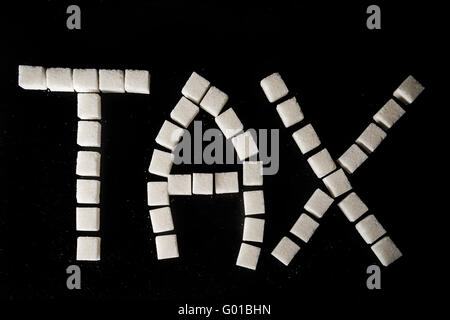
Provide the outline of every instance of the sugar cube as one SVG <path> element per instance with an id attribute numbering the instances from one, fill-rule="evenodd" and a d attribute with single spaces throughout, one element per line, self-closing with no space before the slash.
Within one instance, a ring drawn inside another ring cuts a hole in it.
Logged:
<path id="1" fill-rule="evenodd" d="M 176 175 L 169 175 L 168 178 L 168 191 L 169 195 L 192 195 L 191 184 L 192 179 L 190 174 L 178 174 Z"/>
<path id="2" fill-rule="evenodd" d="M 338 204 L 338 206 L 351 223 L 355 221 L 365 213 L 368 211 L 368 207 L 366 205 L 359 197 L 355 192 L 352 192 L 341 201 Z"/>
<path id="3" fill-rule="evenodd" d="M 399 106 L 400 105 L 391 98 L 373 117 L 374 121 L 381 125 L 385 129 L 389 129 L 402 117 L 405 112 L 405 110 Z"/>
<path id="4" fill-rule="evenodd" d="M 149 171 L 150 173 L 164 177 L 168 177 L 170 173 L 173 164 L 173 160 L 174 158 L 173 154 L 156 149 L 154 149 L 150 163 L 149 167 Z"/>
<path id="5" fill-rule="evenodd" d="M 198 104 L 200 102 L 210 86 L 210 82 L 195 72 L 193 72 L 182 89 L 182 94 L 187 98 Z"/>
<path id="6" fill-rule="evenodd" d="M 215 181 L 215 190 L 216 194 L 235 193 L 239 192 L 238 173 L 236 172 L 225 172 L 221 173 L 215 173 L 214 179 Z"/>
<path id="7" fill-rule="evenodd" d="M 320 189 L 316 189 L 312 195 L 308 200 L 304 206 L 304 209 L 318 218 L 321 218 L 331 205 L 333 203 L 334 199 Z"/>
<path id="8" fill-rule="evenodd" d="M 300 248 L 297 244 L 287 237 L 283 237 L 281 240 L 272 252 L 271 254 L 281 262 L 285 265 L 288 266 L 289 264 L 300 249 Z"/>
<path id="9" fill-rule="evenodd" d="M 170 231 L 174 230 L 174 227 L 170 207 L 164 207 L 156 209 L 150 210 L 150 215 L 152 227 L 154 233 L 158 233 Z"/>
<path id="10" fill-rule="evenodd" d="M 352 189 L 352 187 L 343 170 L 339 169 L 333 173 L 323 179 L 323 181 L 327 188 L 330 192 L 334 198 L 335 198 L 343 194 Z"/>
<path id="11" fill-rule="evenodd" d="M 46 72 L 45 68 L 38 66 L 33 66 L 19 65 L 18 70 L 19 71 L 18 82 L 19 86 L 24 89 L 31 90 L 46 90 L 47 88 L 46 76 Z"/>
<path id="12" fill-rule="evenodd" d="M 181 125 L 185 128 L 187 128 L 197 115 L 200 109 L 193 103 L 185 97 L 181 97 L 181 98 L 176 105 L 170 114 L 171 119 Z"/>
<path id="13" fill-rule="evenodd" d="M 147 185 L 148 205 L 151 206 L 164 206 L 169 205 L 168 182 L 159 181 L 157 182 L 148 182 Z"/>
<path id="14" fill-rule="evenodd" d="M 300 216 L 294 225 L 291 229 L 290 232 L 305 242 L 308 242 L 311 237 L 312 236 L 319 225 L 320 224 L 306 214 L 301 214 Z"/>
<path id="15" fill-rule="evenodd" d="M 137 70 L 125 69 L 125 91 L 129 93 L 148 94 L 150 93 L 150 75 L 149 71 L 145 70 Z"/>
<path id="16" fill-rule="evenodd" d="M 274 73 L 260 81 L 260 84 L 267 98 L 271 103 L 276 101 L 287 95 L 289 91 L 279 73 Z"/>
<path id="17" fill-rule="evenodd" d="M 399 87 L 395 90 L 393 95 L 398 99 L 406 104 L 409 104 L 413 102 L 420 94 L 424 89 L 424 88 L 414 77 L 410 75 L 403 81 Z"/>
<path id="18" fill-rule="evenodd" d="M 155 240 L 156 244 L 157 256 L 158 260 L 166 259 L 175 258 L 179 257 L 179 253 L 178 248 L 177 239 L 176 235 L 162 235 L 160 236 L 156 236 Z"/>
<path id="19" fill-rule="evenodd" d="M 264 219 L 251 218 L 247 217 L 246 217 L 244 221 L 243 241 L 259 242 L 263 243 L 264 229 L 264 225 L 265 223 Z"/>
<path id="20" fill-rule="evenodd" d="M 76 174 L 80 176 L 91 176 L 100 177 L 100 161 L 101 157 L 100 153 L 96 152 L 88 151 L 78 151 L 77 155 L 76 170 Z"/>
<path id="21" fill-rule="evenodd" d="M 243 185 L 246 186 L 262 186 L 263 184 L 263 162 L 261 161 L 244 161 L 243 164 Z"/>
<path id="22" fill-rule="evenodd" d="M 238 266 L 246 268 L 253 270 L 256 270 L 257 264 L 258 262 L 261 249 L 258 247 L 249 244 L 243 243 L 242 242 L 239 252 L 236 264 Z"/>
<path id="23" fill-rule="evenodd" d="M 228 100 L 228 95 L 223 92 L 217 88 L 213 86 L 211 86 L 203 98 L 200 103 L 201 108 L 203 109 L 212 115 L 212 116 L 216 117 L 218 116 Z"/>
<path id="24" fill-rule="evenodd" d="M 311 124 L 309 124 L 299 129 L 292 134 L 292 136 L 299 148 L 303 155 L 304 154 L 308 152 L 311 151 L 317 147 L 320 146 L 321 142 L 316 132 Z"/>
<path id="25" fill-rule="evenodd" d="M 47 88 L 51 91 L 66 92 L 70 92 L 74 91 L 73 84 L 72 73 L 72 69 L 68 68 L 48 68 L 46 71 Z"/>
<path id="26" fill-rule="evenodd" d="M 336 169 L 336 165 L 330 155 L 326 148 L 309 157 L 307 161 L 319 179 L 325 176 L 331 172 Z"/>
<path id="27" fill-rule="evenodd" d="M 101 124 L 96 121 L 78 121 L 77 142 L 78 145 L 84 147 L 101 147 Z"/>
<path id="28" fill-rule="evenodd" d="M 253 137 L 249 131 L 240 134 L 236 136 L 231 139 L 233 145 L 240 160 L 242 161 L 255 155 L 259 153 L 258 148 L 253 138 Z"/>
<path id="29" fill-rule="evenodd" d="M 402 256 L 402 254 L 400 251 L 391 239 L 387 236 L 386 236 L 376 243 L 371 247 L 372 250 L 380 261 L 384 266 L 388 266 L 389 265 Z"/>
<path id="30" fill-rule="evenodd" d="M 247 191 L 243 192 L 244 206 L 245 215 L 264 214 L 265 212 L 264 195 L 262 190 L 256 190 L 254 191 Z"/>
<path id="31" fill-rule="evenodd" d="M 100 181 L 96 180 L 77 179 L 76 191 L 76 195 L 77 203 L 84 204 L 100 204 Z"/>
<path id="32" fill-rule="evenodd" d="M 293 97 L 277 105 L 276 109 L 283 123 L 286 128 L 290 127 L 295 124 L 298 123 L 304 119 L 304 116 L 297 101 L 295 97 Z"/>
<path id="33" fill-rule="evenodd" d="M 124 82 L 124 70 L 99 69 L 99 88 L 101 92 L 110 93 L 125 93 Z"/>
<path id="34" fill-rule="evenodd" d="M 359 145 L 365 150 L 370 153 L 374 151 L 385 137 L 386 137 L 386 133 L 383 130 L 373 123 L 370 123 L 369 125 L 358 138 L 355 142 Z"/>
<path id="35" fill-rule="evenodd" d="M 98 92 L 99 90 L 98 72 L 97 69 L 73 69 L 73 84 L 75 92 Z"/>
<path id="36" fill-rule="evenodd" d="M 208 195 L 214 194 L 213 193 L 213 174 L 205 173 L 194 173 L 193 176 L 193 183 L 192 187 L 193 191 L 193 194 Z"/>
<path id="37" fill-rule="evenodd" d="M 371 244 L 381 237 L 383 235 L 387 232 L 386 231 L 383 227 L 378 221 L 374 215 L 369 215 L 356 224 L 355 227 L 367 244 Z"/>
<path id="38" fill-rule="evenodd" d="M 100 227 L 100 208 L 88 207 L 76 207 L 76 231 L 99 231 Z"/>
<path id="39" fill-rule="evenodd" d="M 352 144 L 342 155 L 337 161 L 340 165 L 343 169 L 344 168 L 347 173 L 351 174 L 358 169 L 361 165 L 368 157 L 356 144 Z"/>
<path id="40" fill-rule="evenodd" d="M 236 114 L 232 108 L 229 108 L 229 109 L 222 113 L 214 119 L 219 128 L 227 139 L 231 138 L 242 131 L 243 131 L 244 127 L 242 123 L 239 119 Z"/>
<path id="41" fill-rule="evenodd" d="M 101 100 L 100 95 L 93 93 L 77 93 L 77 112 L 78 118 L 85 120 L 101 120 Z"/>
<path id="42" fill-rule="evenodd" d="M 77 237 L 77 247 L 76 260 L 81 261 L 100 261 L 100 247 L 101 237 Z"/>
<path id="43" fill-rule="evenodd" d="M 175 125 L 168 121 L 164 121 L 163 125 L 160 130 L 155 140 L 158 144 L 172 151 L 173 151 L 178 143 L 182 137 L 184 133 L 184 129 L 181 128 Z"/>

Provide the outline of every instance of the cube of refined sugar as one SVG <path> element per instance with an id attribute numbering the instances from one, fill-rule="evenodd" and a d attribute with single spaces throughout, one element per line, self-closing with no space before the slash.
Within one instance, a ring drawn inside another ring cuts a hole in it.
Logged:
<path id="1" fill-rule="evenodd" d="M 98 73 L 97 69 L 73 69 L 73 84 L 75 92 L 99 92 L 99 86 Z"/>
<path id="2" fill-rule="evenodd" d="M 291 229 L 290 232 L 305 242 L 308 242 L 311 237 L 312 236 L 319 225 L 320 224 L 306 214 L 302 214 Z"/>
<path id="3" fill-rule="evenodd" d="M 149 168 L 149 172 L 153 174 L 165 177 L 168 177 L 170 173 L 173 164 L 173 160 L 174 158 L 173 154 L 156 149 L 154 149 L 150 163 Z"/>
<path id="4" fill-rule="evenodd" d="M 172 151 L 173 151 L 180 140 L 184 133 L 184 129 L 181 128 L 175 125 L 168 121 L 164 121 L 163 125 L 160 130 L 155 140 L 158 144 Z"/>
<path id="5" fill-rule="evenodd" d="M 240 132 L 243 131 L 244 127 L 242 123 L 239 119 L 236 114 L 232 108 L 229 108 L 229 109 L 222 113 L 214 119 L 219 128 L 227 139 L 231 138 Z"/>
<path id="6" fill-rule="evenodd" d="M 320 189 L 316 189 L 312 195 L 308 200 L 304 206 L 304 209 L 318 218 L 321 218 L 331 205 L 333 203 L 334 199 Z"/>
<path id="7" fill-rule="evenodd" d="M 293 97 L 277 105 L 276 109 L 285 127 L 287 128 L 297 123 L 298 123 L 304 119 L 304 116 L 297 101 L 295 97 Z"/>
<path id="8" fill-rule="evenodd" d="M 261 161 L 247 161 L 243 162 L 243 185 L 246 186 L 262 186 L 263 184 L 263 162 Z"/>
<path id="9" fill-rule="evenodd" d="M 70 92 L 74 91 L 72 73 L 72 69 L 68 68 L 48 68 L 46 71 L 46 75 L 47 87 L 50 91 L 65 92 Z"/>
<path id="10" fill-rule="evenodd" d="M 246 268 L 253 270 L 256 270 L 257 264 L 258 262 L 261 249 L 258 247 L 249 244 L 243 243 L 242 242 L 239 252 L 236 264 L 238 266 Z"/>
<path id="11" fill-rule="evenodd" d="M 105 69 L 99 69 L 99 88 L 101 92 L 110 93 L 125 93 L 125 87 L 124 72 L 123 70 Z"/>
<path id="12" fill-rule="evenodd" d="M 137 70 L 125 69 L 125 91 L 129 93 L 148 94 L 150 93 L 150 75 L 149 71 L 145 70 Z"/>
<path id="13" fill-rule="evenodd" d="M 196 103 L 200 102 L 210 86 L 210 82 L 195 72 L 193 72 L 182 89 L 182 94 L 187 98 L 191 100 Z"/>
<path id="14" fill-rule="evenodd" d="M 370 153 L 374 151 L 385 137 L 386 137 L 386 133 L 383 130 L 373 123 L 370 123 L 369 125 L 358 138 L 355 142 L 359 145 L 365 150 Z"/>
<path id="15" fill-rule="evenodd" d="M 193 191 L 193 194 L 208 195 L 214 194 L 213 193 L 213 174 L 205 173 L 193 173 L 193 183 L 192 187 Z"/>
<path id="16" fill-rule="evenodd" d="M 18 81 L 18 85 L 24 89 L 31 90 L 46 90 L 47 88 L 46 76 L 46 72 L 45 68 L 38 66 L 33 66 L 19 65 L 18 72 L 19 70 Z"/>
<path id="17" fill-rule="evenodd" d="M 76 231 L 98 231 L 100 228 L 100 208 L 88 207 L 76 207 Z"/>
<path id="18" fill-rule="evenodd" d="M 192 195 L 191 185 L 192 179 L 190 174 L 179 174 L 177 175 L 169 175 L 168 178 L 168 191 L 169 195 Z"/>
<path id="19" fill-rule="evenodd" d="M 77 237 L 77 247 L 76 260 L 81 261 L 100 261 L 100 249 L 101 237 Z"/>
<path id="20" fill-rule="evenodd" d="M 424 88 L 412 75 L 408 76 L 394 92 L 393 95 L 398 99 L 406 104 L 409 104 L 413 102 L 420 94 L 424 89 Z"/>
<path id="21" fill-rule="evenodd" d="M 400 105 L 391 98 L 373 117 L 374 121 L 381 125 L 384 129 L 388 129 L 392 127 L 400 118 L 405 112 L 405 110 L 399 106 Z"/>
<path id="22" fill-rule="evenodd" d="M 96 152 L 88 151 L 78 151 L 77 156 L 76 170 L 76 174 L 80 176 L 91 176 L 100 177 L 100 161 L 101 157 L 100 153 Z"/>
<path id="23" fill-rule="evenodd" d="M 265 210 L 264 195 L 262 190 L 256 190 L 254 191 L 247 191 L 243 192 L 244 206 L 245 215 L 264 214 Z"/>
<path id="24" fill-rule="evenodd" d="M 332 158 L 326 148 L 309 157 L 307 161 L 319 179 L 323 177 L 331 172 L 336 169 L 336 165 Z"/>
<path id="25" fill-rule="evenodd" d="M 101 124 L 96 121 L 78 121 L 77 142 L 78 145 L 84 147 L 101 147 Z"/>
<path id="26" fill-rule="evenodd" d="M 386 233 L 386 231 L 383 227 L 378 221 L 374 215 L 369 215 L 357 223 L 355 227 L 367 244 L 371 244 L 373 243 L 382 236 Z"/>
<path id="27" fill-rule="evenodd" d="M 267 98 L 271 103 L 276 101 L 287 95 L 289 91 L 279 73 L 274 73 L 260 81 L 260 84 Z"/>
<path id="28" fill-rule="evenodd" d="M 256 144 L 253 138 L 253 137 L 249 131 L 247 131 L 243 133 L 236 136 L 231 139 L 233 145 L 240 160 L 242 161 L 255 155 L 259 152 Z"/>
<path id="29" fill-rule="evenodd" d="M 181 125 L 186 129 L 189 125 L 197 115 L 200 109 L 193 103 L 185 97 L 181 97 L 181 98 L 176 105 L 170 114 L 171 119 L 172 119 L 176 122 Z"/>
<path id="30" fill-rule="evenodd" d="M 302 153 L 303 154 L 304 154 L 314 149 L 319 146 L 320 146 L 321 142 L 316 132 L 311 124 L 309 124 L 299 129 L 292 134 L 292 136 L 299 148 Z"/>
<path id="31" fill-rule="evenodd" d="M 151 206 L 164 206 L 169 205 L 168 183 L 166 182 L 160 181 L 158 182 L 148 182 L 147 185 L 148 205 Z"/>
<path id="32" fill-rule="evenodd" d="M 365 213 L 368 211 L 368 207 L 366 205 L 359 197 L 356 193 L 352 192 L 341 201 L 338 204 L 338 206 L 351 223 L 355 221 Z"/>
<path id="33" fill-rule="evenodd" d="M 215 192 L 218 194 L 232 193 L 236 193 L 239 192 L 238 173 L 236 172 L 226 172 L 222 173 L 215 173 L 215 178 L 214 176 L 215 184 Z"/>
<path id="34" fill-rule="evenodd" d="M 77 203 L 84 204 L 100 204 L 100 181 L 96 180 L 77 179 L 76 191 L 76 195 Z"/>
<path id="35" fill-rule="evenodd" d="M 218 116 L 228 100 L 228 95 L 223 92 L 217 88 L 213 86 L 211 86 L 203 98 L 200 103 L 201 108 L 203 109 L 212 115 L 212 116 L 216 117 Z"/>
<path id="36" fill-rule="evenodd" d="M 244 221 L 243 241 L 261 242 L 262 243 L 263 242 L 264 230 L 264 226 L 265 222 L 264 219 L 251 218 L 247 217 L 246 217 Z"/>
<path id="37" fill-rule="evenodd" d="M 156 209 L 150 210 L 150 215 L 152 227 L 152 229 L 154 233 L 158 233 L 170 231 L 174 230 L 174 228 L 172 216 L 171 212 L 170 207 L 163 207 Z"/>
<path id="38" fill-rule="evenodd" d="M 352 187 L 343 170 L 341 169 L 340 169 L 322 179 L 327 188 L 334 198 L 335 198 L 343 194 L 352 189 Z"/>
<path id="39" fill-rule="evenodd" d="M 288 266 L 289 264 L 300 249 L 300 248 L 297 244 L 287 237 L 283 237 L 281 240 L 272 252 L 271 254 L 281 262 L 285 265 Z"/>
<path id="40" fill-rule="evenodd" d="M 85 120 L 101 120 L 101 99 L 100 95 L 93 93 L 78 93 L 77 96 L 77 112 L 78 118 Z"/>
<path id="41" fill-rule="evenodd" d="M 176 235 L 162 235 L 160 236 L 156 236 L 155 240 L 156 244 L 157 256 L 158 260 L 166 259 L 175 258 L 179 257 L 179 253 L 178 248 L 177 239 Z"/>
<path id="42" fill-rule="evenodd" d="M 402 254 L 395 244 L 394 243 L 390 238 L 391 237 L 386 236 L 376 243 L 371 247 L 372 250 L 380 261 L 384 266 L 388 266 L 389 265 L 402 256 Z"/>
<path id="43" fill-rule="evenodd" d="M 368 157 L 356 144 L 352 144 L 349 149 L 348 148 L 337 161 L 340 165 L 340 166 L 346 170 L 346 172 L 350 174 L 354 172 Z"/>

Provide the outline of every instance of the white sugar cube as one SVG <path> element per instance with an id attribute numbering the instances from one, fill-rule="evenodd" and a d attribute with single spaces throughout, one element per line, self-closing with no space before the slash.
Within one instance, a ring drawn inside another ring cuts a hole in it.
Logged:
<path id="1" fill-rule="evenodd" d="M 239 252 L 236 264 L 238 266 L 246 268 L 253 270 L 256 270 L 257 264 L 258 262 L 261 249 L 258 247 L 244 243 L 242 243 Z"/>
<path id="2" fill-rule="evenodd" d="M 168 178 L 168 191 L 169 195 L 192 195 L 191 185 L 192 179 L 190 174 L 179 174 L 177 175 L 169 175 Z"/>
<path id="3" fill-rule="evenodd" d="M 193 173 L 193 183 L 192 187 L 193 191 L 193 194 L 208 195 L 214 194 L 213 193 L 213 174 L 205 173 Z"/>
<path id="4" fill-rule="evenodd" d="M 351 223 L 355 221 L 365 213 L 368 211 L 368 207 L 366 205 L 359 197 L 356 193 L 352 192 L 341 201 L 338 204 L 338 206 Z"/>
<path id="5" fill-rule="evenodd" d="M 176 235 L 162 235 L 160 236 L 156 236 L 155 240 L 156 244 L 157 256 L 158 260 L 166 259 L 175 258 L 179 257 L 179 253 L 178 248 L 177 239 Z"/>
<path id="6" fill-rule="evenodd" d="M 18 72 L 19 70 L 18 81 L 18 85 L 24 89 L 31 90 L 47 90 L 46 76 L 46 72 L 45 68 L 38 66 L 33 66 L 19 65 Z"/>
<path id="7" fill-rule="evenodd" d="M 101 147 L 101 124 L 96 121 L 78 121 L 77 142 L 78 145 L 84 147 Z"/>
<path id="8" fill-rule="evenodd" d="M 150 75 L 149 71 L 145 70 L 137 70 L 125 69 L 125 91 L 129 93 L 148 94 L 150 93 Z"/>
<path id="9" fill-rule="evenodd" d="M 355 227 L 367 244 L 371 244 L 373 243 L 382 236 L 386 233 L 386 231 L 383 227 L 378 221 L 374 215 L 369 215 L 357 223 Z"/>
<path id="10" fill-rule="evenodd" d="M 110 93 L 124 93 L 125 91 L 124 84 L 125 86 L 124 74 L 124 70 L 104 69 L 99 69 L 99 88 L 101 92 Z"/>
<path id="11" fill-rule="evenodd" d="M 260 84 L 269 102 L 274 102 L 278 100 L 287 95 L 289 91 L 279 73 L 274 73 L 260 81 Z"/>
<path id="12" fill-rule="evenodd" d="M 170 207 L 163 207 L 156 209 L 150 210 L 150 215 L 152 227 L 152 229 L 154 233 L 158 233 L 170 231 L 174 230 L 174 227 Z"/>
<path id="13" fill-rule="evenodd" d="M 200 102 L 210 86 L 210 82 L 195 72 L 193 72 L 182 89 L 182 94 L 187 98 L 198 104 Z"/>
<path id="14" fill-rule="evenodd" d="M 232 193 L 236 193 L 239 192 L 238 173 L 236 172 L 225 172 L 223 173 L 215 173 L 214 179 L 215 181 L 215 192 L 218 194 Z"/>
<path id="15" fill-rule="evenodd" d="M 174 158 L 173 154 L 156 149 L 154 149 L 150 163 L 149 168 L 149 172 L 153 174 L 165 177 L 168 177 L 170 173 L 173 164 L 173 160 Z"/>
<path id="16" fill-rule="evenodd" d="M 185 128 L 187 128 L 197 115 L 200 109 L 193 103 L 189 100 L 182 96 L 170 114 L 171 119 L 172 119 L 176 122 L 181 125 Z"/>
<path id="17" fill-rule="evenodd" d="M 293 97 L 277 105 L 276 109 L 283 123 L 286 128 L 290 127 L 295 124 L 298 123 L 304 119 L 304 116 L 297 101 L 295 97 Z"/>
<path id="18" fill-rule="evenodd" d="M 317 228 L 318 228 L 319 224 L 313 219 L 306 214 L 302 214 L 291 229 L 290 232 L 305 242 L 308 242 L 311 237 L 314 233 Z"/>
<path id="19" fill-rule="evenodd" d="M 151 206 L 164 206 L 169 205 L 168 183 L 160 181 L 161 182 L 149 182 L 147 183 L 147 187 L 148 205 Z"/>
<path id="20" fill-rule="evenodd" d="M 264 225 L 265 223 L 264 219 L 251 218 L 247 217 L 246 217 L 244 221 L 243 241 L 259 242 L 263 243 L 264 229 Z"/>
<path id="21" fill-rule="evenodd" d="M 243 192 L 244 206 L 245 215 L 264 214 L 265 212 L 264 195 L 262 190 L 256 190 L 254 191 L 247 191 Z"/>
<path id="22" fill-rule="evenodd" d="M 370 123 L 369 125 L 358 138 L 355 142 L 359 145 L 365 150 L 370 153 L 374 151 L 385 137 L 386 137 L 386 133 L 383 130 L 373 123 Z"/>
<path id="23" fill-rule="evenodd" d="M 77 112 L 78 118 L 85 120 L 101 120 L 101 99 L 100 95 L 93 93 L 77 93 Z"/>
<path id="24" fill-rule="evenodd" d="M 100 249 L 101 237 L 77 237 L 77 247 L 76 260 L 81 261 L 100 261 Z"/>
<path id="25" fill-rule="evenodd" d="M 349 149 L 347 149 L 337 161 L 340 165 L 341 167 L 345 169 L 347 173 L 351 174 L 359 168 L 362 164 L 368 157 L 356 144 L 352 144 Z"/>
<path id="26" fill-rule="evenodd" d="M 331 172 L 336 169 L 336 165 L 332 158 L 326 148 L 309 157 L 307 161 L 319 179 L 323 177 Z"/>
<path id="27" fill-rule="evenodd" d="M 86 207 L 77 207 L 76 210 L 76 231 L 99 231 L 100 227 L 100 208 Z"/>
<path id="28" fill-rule="evenodd" d="M 424 89 L 424 87 L 411 75 L 407 77 L 395 91 L 393 95 L 398 99 L 406 104 L 409 104 L 413 102 L 420 94 Z"/>
<path id="29" fill-rule="evenodd" d="M 387 236 L 370 247 L 380 261 L 384 266 L 388 266 L 389 265 L 402 256 L 402 254 L 400 251 L 391 239 Z"/>
<path id="30" fill-rule="evenodd" d="M 99 86 L 98 73 L 97 69 L 73 69 L 73 84 L 75 92 L 99 92 Z"/>
<path id="31" fill-rule="evenodd" d="M 321 142 L 316 132 L 311 124 L 309 124 L 299 129 L 292 134 L 292 136 L 299 148 L 302 153 L 303 154 L 304 154 L 314 149 L 319 146 L 320 146 Z"/>
<path id="32" fill-rule="evenodd" d="M 263 162 L 261 161 L 247 161 L 243 162 L 243 185 L 246 186 L 262 186 L 263 184 Z"/>
<path id="33" fill-rule="evenodd" d="M 253 138 L 253 137 L 249 131 L 245 131 L 247 132 L 240 134 L 236 136 L 231 139 L 233 145 L 240 160 L 242 161 L 255 155 L 259 152 L 256 144 Z"/>
<path id="34" fill-rule="evenodd" d="M 240 132 L 243 131 L 244 127 L 242 123 L 239 119 L 236 114 L 232 108 L 229 108 L 229 109 L 222 113 L 214 119 L 219 128 L 227 139 L 231 138 Z"/>
<path id="35" fill-rule="evenodd" d="M 352 187 L 343 170 L 339 169 L 333 173 L 323 179 L 323 181 L 327 188 L 330 192 L 334 198 L 335 198 L 343 194 L 352 189 Z"/>
<path id="36" fill-rule="evenodd" d="M 96 152 L 88 151 L 78 151 L 77 155 L 76 170 L 76 174 L 80 176 L 91 176 L 100 177 L 100 163 L 101 157 L 100 153 Z"/>
<path id="37" fill-rule="evenodd" d="M 96 180 L 77 179 L 76 191 L 76 195 L 77 203 L 84 204 L 100 204 L 100 181 Z"/>
<path id="38" fill-rule="evenodd" d="M 300 249 L 300 247 L 294 242 L 287 237 L 283 237 L 281 240 L 272 252 L 271 254 L 281 262 L 285 265 L 288 266 L 289 264 Z"/>
<path id="39" fill-rule="evenodd" d="M 158 144 L 172 151 L 173 151 L 178 143 L 182 137 L 184 133 L 184 129 L 181 128 L 175 125 L 168 121 L 164 121 L 163 125 L 160 130 L 155 140 Z"/>
<path id="40" fill-rule="evenodd" d="M 74 92 L 72 73 L 72 69 L 68 68 L 48 68 L 46 71 L 46 75 L 47 87 L 50 91 L 63 92 Z"/>
<path id="41" fill-rule="evenodd" d="M 392 98 L 373 116 L 374 121 L 381 125 L 385 129 L 389 129 L 402 117 L 405 112 L 405 110 L 398 105 Z"/>
<path id="42" fill-rule="evenodd" d="M 320 189 L 316 189 L 312 195 L 308 200 L 304 206 L 304 209 L 318 218 L 321 218 L 331 205 L 333 203 L 334 199 Z"/>
<path id="43" fill-rule="evenodd" d="M 203 98 L 200 103 L 201 108 L 203 109 L 212 115 L 212 116 L 216 117 L 218 116 L 228 100 L 228 95 L 223 92 L 217 88 L 213 86 L 211 86 Z"/>

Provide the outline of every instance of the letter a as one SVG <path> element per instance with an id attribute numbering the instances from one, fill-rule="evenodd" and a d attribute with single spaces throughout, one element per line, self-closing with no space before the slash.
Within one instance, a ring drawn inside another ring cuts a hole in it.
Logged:
<path id="1" fill-rule="evenodd" d="M 71 275 L 67 278 L 66 284 L 69 290 L 76 289 L 81 289 L 81 271 L 79 266 L 75 265 L 71 265 L 66 269 L 66 273 Z"/>
<path id="2" fill-rule="evenodd" d="M 367 19 L 366 25 L 369 30 L 377 29 L 381 29 L 381 11 L 379 6 L 375 5 L 370 5 L 367 9 L 366 14 L 371 14 Z"/>
<path id="3" fill-rule="evenodd" d="M 67 19 L 66 25 L 69 30 L 71 30 L 75 29 L 80 30 L 81 28 L 81 11 L 79 6 L 75 5 L 71 5 L 67 8 L 66 12 L 67 14 L 71 14 Z"/>
<path id="4" fill-rule="evenodd" d="M 368 289 L 370 290 L 377 289 L 381 289 L 381 276 L 380 269 L 378 265 L 370 265 L 367 269 L 366 273 L 371 275 L 367 278 L 366 284 Z"/>

